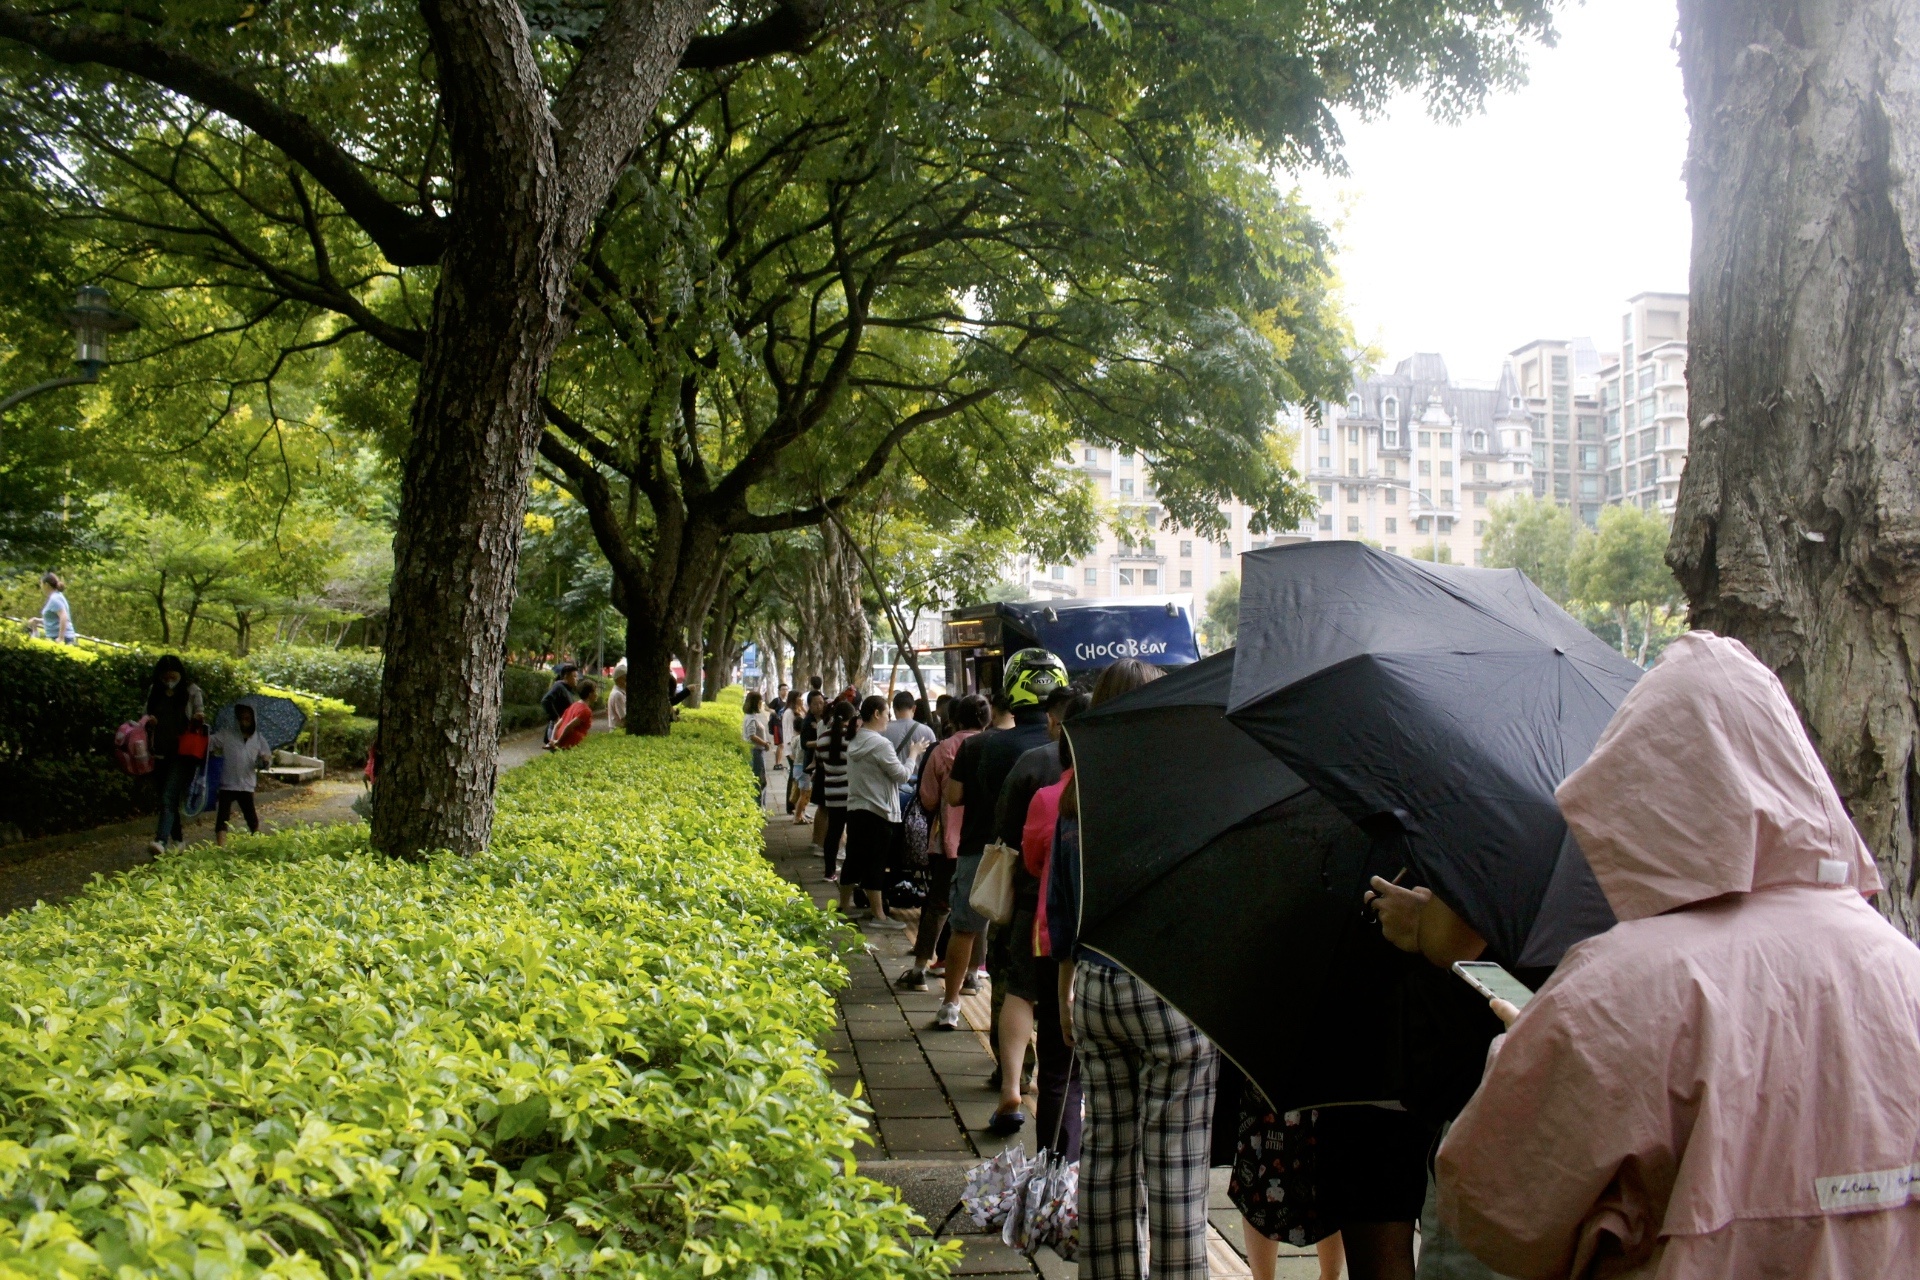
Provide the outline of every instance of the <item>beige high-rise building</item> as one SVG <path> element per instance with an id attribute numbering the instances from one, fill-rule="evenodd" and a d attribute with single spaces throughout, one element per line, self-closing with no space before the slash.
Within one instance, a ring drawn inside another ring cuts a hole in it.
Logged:
<path id="1" fill-rule="evenodd" d="M 1590 338 L 1567 340 L 1537 339 L 1509 353 L 1508 363 L 1535 427 L 1533 450 L 1533 494 L 1573 508 L 1584 522 L 1594 524 L 1605 495 L 1602 418 L 1595 379 L 1603 361 Z"/>
<path id="2" fill-rule="evenodd" d="M 1672 516 L 1689 445 L 1686 378 L 1689 299 L 1685 294 L 1646 292 L 1631 297 L 1622 321 L 1620 354 L 1605 361 L 1598 373 L 1598 388 L 1604 420 L 1607 502 L 1637 505 Z"/>
<path id="3" fill-rule="evenodd" d="M 1439 354 L 1421 353 L 1399 363 L 1392 373 L 1359 378 L 1345 405 L 1327 407 L 1319 424 L 1300 419 L 1295 461 L 1319 498 L 1319 511 L 1300 531 L 1311 539 L 1364 539 L 1392 553 L 1463 564 L 1481 564 L 1490 506 L 1506 493 L 1531 491 L 1535 425 L 1509 369 L 1495 389 L 1455 384 Z"/>

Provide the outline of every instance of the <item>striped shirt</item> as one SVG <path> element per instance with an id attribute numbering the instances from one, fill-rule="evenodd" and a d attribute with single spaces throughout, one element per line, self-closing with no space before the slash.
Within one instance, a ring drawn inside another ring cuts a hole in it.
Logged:
<path id="1" fill-rule="evenodd" d="M 834 733 L 824 729 L 816 739 L 816 746 L 824 778 L 824 793 L 821 801 L 827 808 L 847 808 L 848 796 L 847 769 L 847 742 L 843 740 L 836 742 Z"/>

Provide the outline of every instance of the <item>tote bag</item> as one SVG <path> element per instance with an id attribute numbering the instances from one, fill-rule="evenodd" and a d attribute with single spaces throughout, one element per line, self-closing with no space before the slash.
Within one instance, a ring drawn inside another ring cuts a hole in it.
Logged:
<path id="1" fill-rule="evenodd" d="M 995 924 L 1006 925 L 1013 917 L 1015 905 L 1015 868 L 1020 858 L 1019 851 L 997 841 L 985 847 L 980 867 L 975 876 L 969 899 L 972 908 Z"/>

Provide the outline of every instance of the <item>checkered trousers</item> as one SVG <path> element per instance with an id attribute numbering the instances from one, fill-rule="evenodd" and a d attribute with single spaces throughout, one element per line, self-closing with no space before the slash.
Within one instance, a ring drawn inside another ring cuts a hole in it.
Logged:
<path id="1" fill-rule="evenodd" d="M 1082 961 L 1076 968 L 1073 1027 L 1088 1110 L 1079 1179 L 1080 1276 L 1085 1280 L 1205 1280 L 1209 1141 L 1219 1053 L 1196 1027 L 1135 977 L 1121 970 Z"/>

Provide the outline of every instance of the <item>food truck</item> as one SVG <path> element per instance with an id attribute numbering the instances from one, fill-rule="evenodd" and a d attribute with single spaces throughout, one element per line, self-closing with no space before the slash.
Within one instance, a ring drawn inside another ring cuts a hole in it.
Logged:
<path id="1" fill-rule="evenodd" d="M 990 691 L 999 684 L 1005 656 L 1026 647 L 1042 647 L 1061 657 L 1076 684 L 1089 685 L 1093 675 L 1119 658 L 1131 657 L 1169 669 L 1199 660 L 1192 620 L 1192 596 L 1178 595 L 993 603 L 951 611 L 945 618 L 944 642 L 949 690 L 955 694 Z"/>

